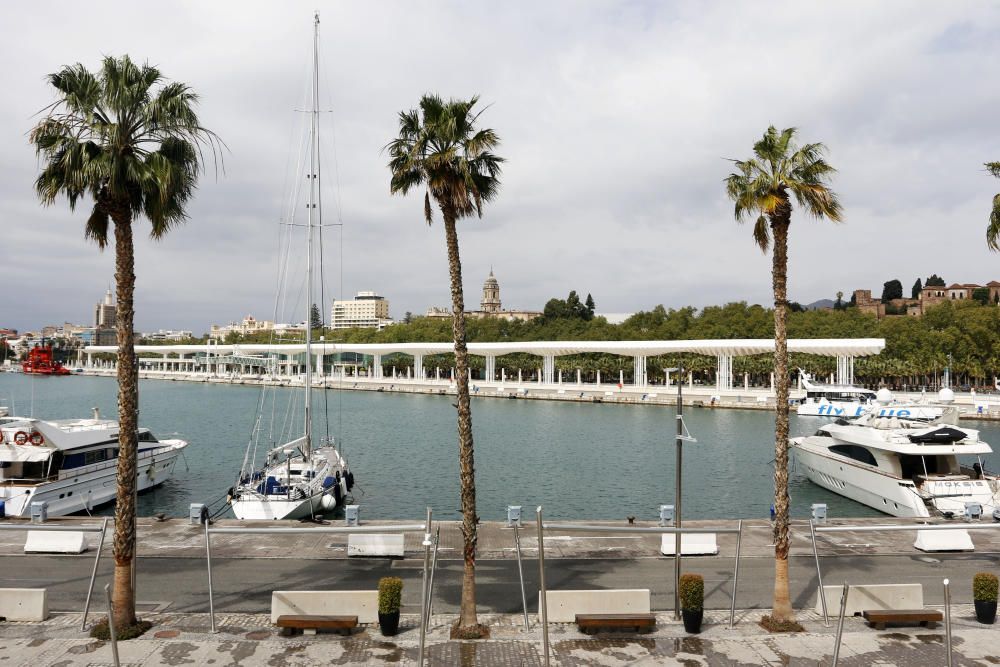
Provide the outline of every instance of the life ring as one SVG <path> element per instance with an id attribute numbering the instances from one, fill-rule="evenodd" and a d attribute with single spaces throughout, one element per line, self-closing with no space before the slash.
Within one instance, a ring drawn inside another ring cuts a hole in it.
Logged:
<path id="1" fill-rule="evenodd" d="M 28 438 L 28 434 L 23 431 L 17 431 L 14 436 L 14 442 L 19 445 L 23 445 L 27 442 Z"/>
<path id="2" fill-rule="evenodd" d="M 0 431 L 0 444 L 3 444 L 5 439 L 4 440 L 4 435 L 2 431 Z"/>
<path id="3" fill-rule="evenodd" d="M 39 446 L 43 444 L 45 440 L 43 435 L 38 432 L 33 432 L 29 438 L 30 443 L 34 446 Z"/>

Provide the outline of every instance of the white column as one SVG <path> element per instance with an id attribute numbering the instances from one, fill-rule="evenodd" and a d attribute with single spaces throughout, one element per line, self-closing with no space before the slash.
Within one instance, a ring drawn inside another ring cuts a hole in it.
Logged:
<path id="1" fill-rule="evenodd" d="M 553 384 L 555 381 L 555 355 L 545 355 L 543 358 L 543 372 L 542 381 L 547 384 Z"/>
<path id="2" fill-rule="evenodd" d="M 518 371 L 518 383 L 521 384 L 522 382 L 522 369 L 519 368 Z"/>
<path id="3" fill-rule="evenodd" d="M 435 378 L 436 380 L 440 380 L 440 367 L 436 367 L 435 372 Z"/>
<path id="4" fill-rule="evenodd" d="M 620 387 L 624 385 L 624 383 L 623 370 L 620 370 L 619 375 L 619 385 Z"/>
<path id="5" fill-rule="evenodd" d="M 558 384 L 562 385 L 563 379 L 563 372 L 561 368 L 559 371 L 558 369 Z"/>
<path id="6" fill-rule="evenodd" d="M 413 354 L 413 371 L 415 379 L 423 381 L 425 377 L 423 365 L 423 355 L 419 354 Z"/>
<path id="7" fill-rule="evenodd" d="M 749 380 L 748 373 L 744 373 L 744 390 L 748 392 L 749 386 Z"/>
<path id="8" fill-rule="evenodd" d="M 488 382 L 492 382 L 495 380 L 496 372 L 496 355 L 487 354 L 485 357 L 485 374 L 484 379 Z"/>
<path id="9" fill-rule="evenodd" d="M 505 368 L 501 368 L 501 382 L 504 383 L 506 382 L 506 375 Z"/>
<path id="10" fill-rule="evenodd" d="M 383 376 L 382 361 L 382 357 L 379 353 L 373 356 L 373 372 L 372 374 L 375 379 L 381 379 Z"/>
<path id="11" fill-rule="evenodd" d="M 576 372 L 577 381 L 577 385 L 582 385 L 581 373 L 581 369 L 578 368 Z"/>
<path id="12" fill-rule="evenodd" d="M 693 388 L 693 371 L 689 371 L 688 378 L 688 384 L 689 388 Z"/>
<path id="13" fill-rule="evenodd" d="M 596 370 L 596 385 L 599 387 L 601 384 L 601 375 L 600 370 Z"/>
<path id="14" fill-rule="evenodd" d="M 770 389 L 772 393 L 774 392 L 775 388 L 775 375 L 773 371 L 770 375 Z"/>
<path id="15" fill-rule="evenodd" d="M 634 358 L 634 384 L 638 387 L 645 387 L 647 384 L 647 378 L 646 357 L 641 355 L 636 355 Z"/>
<path id="16" fill-rule="evenodd" d="M 543 374 L 543 369 L 540 367 L 538 368 L 537 383 L 540 384 L 544 381 Z"/>

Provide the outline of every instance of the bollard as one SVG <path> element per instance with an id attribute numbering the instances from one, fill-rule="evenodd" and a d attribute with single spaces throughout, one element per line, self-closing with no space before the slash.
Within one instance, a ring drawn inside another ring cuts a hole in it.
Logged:
<path id="1" fill-rule="evenodd" d="M 849 590 L 849 585 L 844 581 L 842 593 L 839 616 L 834 649 L 832 663 L 832 667 L 837 667 L 839 658 L 839 652 L 842 639 L 843 626 Z M 821 589 L 821 593 L 825 598 L 825 593 Z"/>
<path id="2" fill-rule="evenodd" d="M 517 506 L 507 505 L 507 520 L 506 527 L 522 527 L 521 519 L 522 511 L 522 506 Z"/>
<path id="3" fill-rule="evenodd" d="M 113 607 L 110 592 L 110 584 L 106 584 L 104 588 L 108 609 L 108 626 L 113 659 L 113 663 L 115 667 L 120 667 L 120 663 L 117 646 L 117 640 L 113 617 Z"/>
<path id="4" fill-rule="evenodd" d="M 950 606 L 950 592 L 949 579 L 943 579 L 944 604 L 945 608 L 944 613 L 946 648 L 946 663 L 947 667 L 952 667 L 953 663 L 952 646 L 952 636 Z"/>
<path id="5" fill-rule="evenodd" d="M 662 504 L 659 507 L 659 525 L 665 527 L 674 525 L 674 506 Z"/>
<path id="6" fill-rule="evenodd" d="M 549 667 L 550 663 L 549 654 L 549 641 L 547 617 L 547 607 L 546 588 L 544 572 L 544 544 L 542 511 L 542 507 L 538 506 L 536 510 L 537 533 L 538 543 L 539 579 L 540 605 L 540 613 L 542 626 L 544 663 L 545 667 Z"/>
<path id="7" fill-rule="evenodd" d="M 345 505 L 345 524 L 348 526 L 360 526 L 359 505 Z"/>

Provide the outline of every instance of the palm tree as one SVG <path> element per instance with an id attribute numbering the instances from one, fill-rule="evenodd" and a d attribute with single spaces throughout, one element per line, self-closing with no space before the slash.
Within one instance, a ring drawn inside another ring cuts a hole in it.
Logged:
<path id="1" fill-rule="evenodd" d="M 492 129 L 476 129 L 480 112 L 472 113 L 478 99 L 445 101 L 437 95 L 424 95 L 420 101 L 419 108 L 399 113 L 399 136 L 387 145 L 391 175 L 390 190 L 392 194 L 407 194 L 413 187 L 425 186 L 424 217 L 429 226 L 433 220 L 432 196 L 444 220 L 451 288 L 457 393 L 457 415 L 459 442 L 464 569 L 462 586 L 461 611 L 456 633 L 466 637 L 482 635 L 477 619 L 475 597 L 475 561 L 477 541 L 477 525 L 473 438 L 468 379 L 469 365 L 467 352 L 462 275 L 456 226 L 457 219 L 474 215 L 481 217 L 483 204 L 494 199 L 499 192 L 502 158 L 492 152 L 499 144 L 499 138 Z"/>
<path id="2" fill-rule="evenodd" d="M 777 621 L 793 620 L 788 586 L 789 519 L 788 472 L 788 406 L 789 384 L 786 322 L 787 312 L 787 240 L 792 211 L 792 197 L 809 213 L 815 217 L 841 221 L 841 208 L 836 195 L 827 187 L 827 180 L 836 170 L 824 160 L 825 147 L 818 143 L 795 146 L 795 127 L 778 132 L 772 125 L 753 146 L 754 157 L 744 161 L 734 160 L 736 171 L 726 178 L 726 193 L 735 203 L 735 217 L 738 222 L 755 217 L 753 236 L 762 251 L 767 252 L 773 237 L 772 274 L 774 298 L 775 347 L 774 362 L 776 399 L 775 446 L 775 583 L 772 618 Z"/>
<path id="3" fill-rule="evenodd" d="M 996 194 L 993 199 L 993 204 L 989 223 L 986 234 L 988 247 L 993 251 L 1000 251 L 1000 194 Z M 985 164 L 986 169 L 995 177 L 1000 178 L 1000 162 L 990 162 Z"/>
<path id="4" fill-rule="evenodd" d="M 105 57 L 98 72 L 92 73 L 81 64 L 67 66 L 47 78 L 56 91 L 56 101 L 44 110 L 46 114 L 30 132 L 30 141 L 45 164 L 34 185 L 42 204 L 52 205 L 60 194 L 66 197 L 72 210 L 81 199 L 89 198 L 93 203 L 83 234 L 103 249 L 108 245 L 110 227 L 113 223 L 116 269 L 119 408 L 120 427 L 114 538 L 114 622 L 119 630 L 136 623 L 131 571 L 135 552 L 135 509 L 138 393 L 137 368 L 133 342 L 134 286 L 133 220 L 145 216 L 151 223 L 151 238 L 158 239 L 186 218 L 185 207 L 194 192 L 203 161 L 202 146 L 208 145 L 214 157 L 217 138 L 199 124 L 194 108 L 198 97 L 184 83 L 165 83 L 157 68 L 145 64 L 140 66 L 125 57 Z"/>

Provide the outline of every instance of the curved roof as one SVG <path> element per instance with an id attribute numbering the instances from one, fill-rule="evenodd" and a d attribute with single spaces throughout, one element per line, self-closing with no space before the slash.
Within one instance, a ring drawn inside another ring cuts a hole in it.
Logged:
<path id="1" fill-rule="evenodd" d="M 654 356 L 673 353 L 691 353 L 715 356 L 720 355 L 746 356 L 774 352 L 774 339 L 719 339 L 713 340 L 637 341 L 537 341 L 468 343 L 468 353 L 479 356 L 524 353 L 542 356 L 561 356 L 584 353 L 606 353 L 627 356 Z M 326 355 L 341 352 L 350 352 L 367 355 L 386 355 L 394 353 L 427 355 L 453 352 L 452 342 L 351 344 L 319 342 L 313 344 L 313 353 Z M 828 356 L 870 356 L 880 353 L 885 347 L 885 339 L 788 339 L 788 351 Z M 163 353 L 262 354 L 266 353 L 299 354 L 305 352 L 305 343 L 290 344 L 176 345 L 135 345 L 136 353 Z M 117 346 L 85 346 L 84 351 L 88 353 L 117 353 Z"/>

